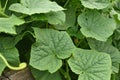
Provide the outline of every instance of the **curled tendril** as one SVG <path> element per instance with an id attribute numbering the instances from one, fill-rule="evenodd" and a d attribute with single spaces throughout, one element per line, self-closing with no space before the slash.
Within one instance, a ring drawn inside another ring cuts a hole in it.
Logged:
<path id="1" fill-rule="evenodd" d="M 0 52 L 0 58 L 3 60 L 7 67 L 11 69 L 12 70 L 20 70 L 26 68 L 27 64 L 25 62 L 21 63 L 20 63 L 18 67 L 14 67 L 10 65 L 2 54 Z"/>

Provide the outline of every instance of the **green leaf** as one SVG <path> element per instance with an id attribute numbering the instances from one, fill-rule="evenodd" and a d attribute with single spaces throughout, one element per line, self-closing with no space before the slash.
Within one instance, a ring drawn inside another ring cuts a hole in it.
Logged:
<path id="1" fill-rule="evenodd" d="M 77 26 L 75 26 L 68 28 L 67 31 L 71 37 L 72 36 L 77 37 L 79 39 L 83 39 L 84 38 L 83 34 L 79 31 Z"/>
<path id="2" fill-rule="evenodd" d="M 34 28 L 35 33 L 36 37 L 36 43 L 32 46 L 31 55 L 30 64 L 35 68 L 41 70 L 47 70 L 51 73 L 56 72 L 62 65 L 62 60 L 60 59 L 65 59 L 69 57 L 70 57 L 70 56 L 73 52 L 75 47 L 72 41 L 67 33 L 63 31 L 60 32 L 55 30 L 49 29 L 44 29 Z"/>
<path id="3" fill-rule="evenodd" d="M 112 68 L 114 73 L 119 73 L 119 63 L 112 63 Z"/>
<path id="4" fill-rule="evenodd" d="M 33 14 L 32 16 L 31 14 L 31 19 L 34 21 L 47 21 L 48 19 L 46 15 L 47 14 Z M 49 14 L 49 13 L 48 12 L 48 14 Z"/>
<path id="5" fill-rule="evenodd" d="M 119 50 L 115 47 L 111 45 L 106 43 L 106 42 L 99 41 L 94 39 L 87 39 L 88 41 L 88 45 L 89 43 L 90 48 L 96 50 L 100 52 L 104 52 L 110 54 L 112 61 L 115 62 L 120 63 L 120 54 Z"/>
<path id="6" fill-rule="evenodd" d="M 114 2 L 114 6 L 116 10 L 117 9 L 120 10 L 120 0 L 115 0 Z"/>
<path id="7" fill-rule="evenodd" d="M 110 54 L 111 60 L 112 58 L 112 62 L 113 64 L 116 63 L 120 63 L 120 54 L 119 50 L 115 47 L 109 44 L 108 44 L 105 42 L 98 41 L 94 39 L 87 39 L 90 47 L 91 49 L 96 50 L 100 52 L 104 52 L 108 54 Z M 117 67 L 114 65 L 113 65 L 113 68 Z M 112 71 L 119 72 L 117 71 L 113 69 L 114 70 Z"/>
<path id="8" fill-rule="evenodd" d="M 37 13 L 47 13 L 51 11 L 55 11 L 55 12 L 59 11 L 64 10 L 61 6 L 57 5 L 57 3 L 56 2 L 52 2 L 48 0 L 21 0 L 21 3 L 16 3 L 11 5 L 9 9 L 13 11 L 25 14 L 30 15 Z"/>
<path id="9" fill-rule="evenodd" d="M 109 5 L 110 7 L 110 0 L 81 0 L 82 5 L 85 7 L 92 9 L 103 9 L 108 7 Z"/>
<path id="10" fill-rule="evenodd" d="M 6 36 L 8 37 L 2 36 L 0 36 L 0 45 L 1 43 L 3 48 L 4 47 L 6 49 L 14 47 L 16 45 L 15 41 L 15 37 L 8 36 L 10 37 Z M 17 42 L 18 42 L 18 41 L 17 40 Z"/>
<path id="11" fill-rule="evenodd" d="M 20 62 L 19 59 L 19 55 L 18 51 L 15 47 L 15 45 L 13 37 L 0 37 L 0 52 L 6 59 L 10 65 L 14 66 L 18 66 Z M 0 75 L 1 73 L 4 69 L 6 66 L 2 59 L 0 57 Z"/>
<path id="12" fill-rule="evenodd" d="M 111 74 L 111 60 L 109 55 L 104 53 L 95 51 L 93 50 L 87 50 L 79 49 L 77 48 L 73 55 L 68 61 L 70 67 L 72 71 L 76 73 L 77 74 L 79 74 L 79 76 L 78 80 L 110 80 Z"/>
<path id="13" fill-rule="evenodd" d="M 75 8 L 76 9 L 81 7 L 82 6 L 80 0 L 73 0 L 69 1 L 69 7 Z"/>
<path id="14" fill-rule="evenodd" d="M 120 38 L 119 34 L 120 36 L 120 30 L 118 29 L 116 29 L 114 33 L 113 38 L 114 39 L 113 42 L 117 42 L 117 39 L 119 43 Z"/>
<path id="15" fill-rule="evenodd" d="M 71 7 L 67 8 L 67 10 L 65 12 L 65 17 L 66 15 L 65 20 L 63 24 L 58 24 L 54 26 L 56 29 L 61 30 L 68 30 L 66 29 L 72 26 L 74 26 L 76 19 L 76 17 L 75 12 L 76 12 L 74 8 L 72 7 Z"/>
<path id="16" fill-rule="evenodd" d="M 19 59 L 19 55 L 17 50 L 14 46 L 14 48 L 6 49 L 0 48 L 0 53 L 2 53 L 2 54 L 6 59 L 9 63 L 10 65 L 14 66 L 18 66 L 20 62 Z M 2 59 L 0 57 L 0 76 L 6 66 Z"/>
<path id="17" fill-rule="evenodd" d="M 2 53 L 2 55 L 6 58 L 8 62 L 14 65 L 18 65 L 20 61 L 19 60 L 19 54 L 17 48 L 15 47 L 16 43 L 14 40 L 14 37 L 0 37 L 0 53 Z"/>
<path id="18" fill-rule="evenodd" d="M 0 59 L 0 75 L 1 75 L 6 66 L 1 58 Z"/>
<path id="19" fill-rule="evenodd" d="M 65 13 L 62 11 L 55 12 L 51 12 L 44 14 L 38 14 L 32 15 L 31 19 L 32 17 L 32 20 L 39 21 L 48 21 L 48 23 L 54 25 L 55 28 L 59 30 L 65 30 L 69 27 L 70 27 L 74 25 L 76 20 L 75 17 L 75 9 L 71 8 L 67 10 L 66 9 Z"/>
<path id="20" fill-rule="evenodd" d="M 68 27 L 67 28 L 75 25 L 76 19 L 76 13 L 75 15 L 76 10 L 75 7 L 74 9 L 72 5 L 70 8 L 69 6 L 65 12 L 66 14 L 66 20 L 64 26 Z"/>
<path id="21" fill-rule="evenodd" d="M 87 37 L 91 37 L 101 41 L 105 41 L 109 38 L 108 37 L 112 35 L 114 30 L 116 29 L 116 24 L 114 20 L 109 18 L 106 18 L 99 13 L 98 11 L 92 10 L 91 11 L 83 12 L 83 13 L 79 15 L 78 19 L 78 23 L 81 27 L 81 31 L 83 34 L 84 35 Z"/>
<path id="22" fill-rule="evenodd" d="M 19 34 L 16 36 L 2 36 L 1 34 L 0 39 L 0 44 L 1 44 L 3 48 L 7 49 L 10 48 L 8 49 L 15 47 L 16 44 L 21 40 L 22 40 L 22 39 L 24 36 L 25 35 L 30 32 L 25 31 L 27 32 L 21 33 L 23 34 Z"/>
<path id="23" fill-rule="evenodd" d="M 14 48 L 6 49 L 2 50 L 1 52 L 3 55 L 12 66 L 18 66 L 20 62 L 19 59 L 19 54 L 17 48 L 13 47 Z"/>
<path id="24" fill-rule="evenodd" d="M 63 11 L 59 11 L 57 12 L 51 12 L 46 14 L 48 22 L 51 24 L 58 25 L 59 24 L 63 24 L 65 21 L 65 13 Z"/>
<path id="25" fill-rule="evenodd" d="M 120 21 L 120 12 L 116 11 L 113 9 L 112 9 L 110 13 L 112 15 L 116 16 L 119 21 Z"/>
<path id="26" fill-rule="evenodd" d="M 16 30 L 15 27 L 16 25 L 20 25 L 24 23 L 24 21 L 20 19 L 13 15 L 11 17 L 7 18 L 0 18 L 0 34 L 2 32 L 10 34 L 16 34 Z"/>
<path id="27" fill-rule="evenodd" d="M 63 11 L 59 11 L 57 12 L 51 12 L 44 14 L 38 14 L 32 15 L 32 17 L 31 18 L 36 21 L 40 21 L 38 20 L 43 21 L 48 21 L 48 23 L 55 25 L 59 25 L 64 24 L 65 20 L 65 13 Z"/>
<path id="28" fill-rule="evenodd" d="M 61 77 L 61 76 L 59 72 L 56 72 L 52 74 L 46 71 L 40 71 L 34 68 L 31 68 L 32 73 L 35 79 L 36 80 L 62 80 Z"/>

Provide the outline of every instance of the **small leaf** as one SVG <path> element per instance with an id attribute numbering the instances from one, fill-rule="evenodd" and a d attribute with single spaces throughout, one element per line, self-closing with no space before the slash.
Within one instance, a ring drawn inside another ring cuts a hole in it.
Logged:
<path id="1" fill-rule="evenodd" d="M 65 13 L 63 11 L 60 11 L 56 12 L 51 12 L 46 14 L 48 22 L 51 24 L 58 25 L 59 23 L 59 25 L 64 23 L 65 21 Z"/>
<path id="2" fill-rule="evenodd" d="M 115 0 L 114 3 L 114 5 L 115 9 L 120 10 L 120 0 Z"/>
<path id="3" fill-rule="evenodd" d="M 53 26 L 58 30 L 67 30 L 69 27 L 74 26 L 76 19 L 76 17 L 75 12 L 76 12 L 74 8 L 72 7 L 74 6 L 67 8 L 67 10 L 65 12 L 65 20 L 63 24 L 58 24 Z"/>
<path id="4" fill-rule="evenodd" d="M 111 60 L 109 55 L 101 52 L 99 52 L 92 50 L 88 50 L 78 49 L 78 47 L 73 55 L 73 57 L 71 57 L 68 61 L 69 67 L 70 65 L 71 70 L 77 74 L 79 74 L 79 76 L 78 80 L 110 80 L 111 74 Z"/>
<path id="5" fill-rule="evenodd" d="M 0 18 L 0 34 L 2 32 L 10 34 L 16 34 L 16 30 L 15 27 L 16 25 L 20 25 L 24 23 L 24 21 L 20 19 L 13 15 L 11 17 L 7 18 Z"/>
<path id="6" fill-rule="evenodd" d="M 118 12 L 113 9 L 112 9 L 110 13 L 112 15 L 116 16 L 119 21 L 120 21 L 120 12 Z"/>
<path id="7" fill-rule="evenodd" d="M 81 0 L 82 5 L 85 7 L 92 9 L 103 9 L 108 7 L 109 5 L 110 7 L 110 0 Z"/>
<path id="8" fill-rule="evenodd" d="M 36 43 L 32 46 L 31 55 L 30 63 L 31 65 L 32 66 L 37 69 L 42 70 L 47 70 L 51 73 L 56 72 L 62 65 L 62 60 L 60 59 L 65 59 L 69 57 L 70 57 L 70 56 L 73 52 L 75 47 L 72 41 L 67 33 L 63 31 L 60 32 L 55 30 L 49 29 L 44 29 L 34 28 L 35 33 L 36 37 Z"/>
<path id="9" fill-rule="evenodd" d="M 51 12 L 44 14 L 38 14 L 32 15 L 32 17 L 31 18 L 36 21 L 49 21 L 47 22 L 54 25 L 58 25 L 59 24 L 60 25 L 64 23 L 65 21 L 65 13 L 63 11 L 60 11 L 56 12 Z"/>
<path id="10" fill-rule="evenodd" d="M 62 80 L 61 76 L 59 72 L 56 72 L 52 74 L 46 71 L 40 71 L 36 69 L 32 68 L 31 69 L 32 73 L 35 79 L 36 80 Z"/>
<path id="11" fill-rule="evenodd" d="M 51 11 L 57 12 L 58 11 L 64 10 L 61 6 L 57 5 L 57 3 L 56 2 L 52 2 L 48 0 L 21 0 L 21 3 L 16 3 L 11 5 L 9 9 L 13 11 L 18 12 L 25 14 L 31 15 L 37 13 L 47 13 Z"/>
<path id="12" fill-rule="evenodd" d="M 101 41 L 105 41 L 109 38 L 108 37 L 112 35 L 114 30 L 116 29 L 116 24 L 114 20 L 112 19 L 106 18 L 99 13 L 98 11 L 92 10 L 91 11 L 83 12 L 83 13 L 79 15 L 78 19 L 78 23 L 81 27 L 81 31 L 83 34 L 84 35 L 87 37 L 91 37 Z"/>
<path id="13" fill-rule="evenodd" d="M 67 31 L 71 37 L 72 36 L 77 37 L 79 39 L 83 39 L 84 38 L 83 34 L 79 31 L 77 26 L 75 26 L 68 28 Z"/>

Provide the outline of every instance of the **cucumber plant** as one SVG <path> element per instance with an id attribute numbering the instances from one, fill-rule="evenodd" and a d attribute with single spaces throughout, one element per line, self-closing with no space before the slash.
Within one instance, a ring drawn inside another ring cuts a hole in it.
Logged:
<path id="1" fill-rule="evenodd" d="M 120 80 L 120 72 L 119 68 L 120 60 L 120 6 L 120 0 L 0 0 L 0 76 L 5 69 L 19 70 L 23 69 L 28 66 L 30 68 L 35 80 Z"/>

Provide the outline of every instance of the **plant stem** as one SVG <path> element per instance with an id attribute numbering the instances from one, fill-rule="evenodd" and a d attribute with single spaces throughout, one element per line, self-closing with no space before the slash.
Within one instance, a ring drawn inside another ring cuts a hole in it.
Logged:
<path id="1" fill-rule="evenodd" d="M 46 26 L 46 28 L 49 28 L 48 23 L 47 21 Z"/>
<path id="2" fill-rule="evenodd" d="M 0 12 L 0 16 L 8 18 L 9 16 L 2 12 Z"/>
<path id="3" fill-rule="evenodd" d="M 64 9 L 66 7 L 69 2 L 69 0 L 67 0 L 64 5 Z"/>
<path id="4" fill-rule="evenodd" d="M 60 68 L 60 72 L 66 79 L 66 71 L 65 73 L 64 69 Z"/>
<path id="5" fill-rule="evenodd" d="M 20 63 L 18 67 L 14 67 L 10 65 L 2 54 L 0 52 L 0 57 L 6 65 L 6 66 L 12 70 L 20 70 L 26 68 L 27 64 L 25 63 Z"/>
<path id="6" fill-rule="evenodd" d="M 60 68 L 60 72 L 64 77 L 66 80 L 71 80 L 71 78 L 69 72 L 69 66 L 66 60 L 65 63 L 66 62 L 65 64 L 66 68 L 65 66 L 66 70 L 66 72 L 64 69 Z"/>
<path id="7" fill-rule="evenodd" d="M 4 8 L 2 8 L 1 1 L 0 2 L 0 17 L 10 17 L 4 13 L 8 2 L 8 0 L 6 0 L 6 2 Z"/>
<path id="8" fill-rule="evenodd" d="M 7 6 L 8 0 L 6 0 L 6 2 L 3 8 L 4 13 Z"/>
<path id="9" fill-rule="evenodd" d="M 71 80 L 71 78 L 69 72 L 69 67 L 68 69 L 69 66 L 67 62 L 66 63 L 66 72 L 67 80 Z"/>
<path id="10" fill-rule="evenodd" d="M 25 14 L 19 17 L 19 18 L 23 19 L 24 18 L 28 16 L 29 15 L 25 15 Z"/>

